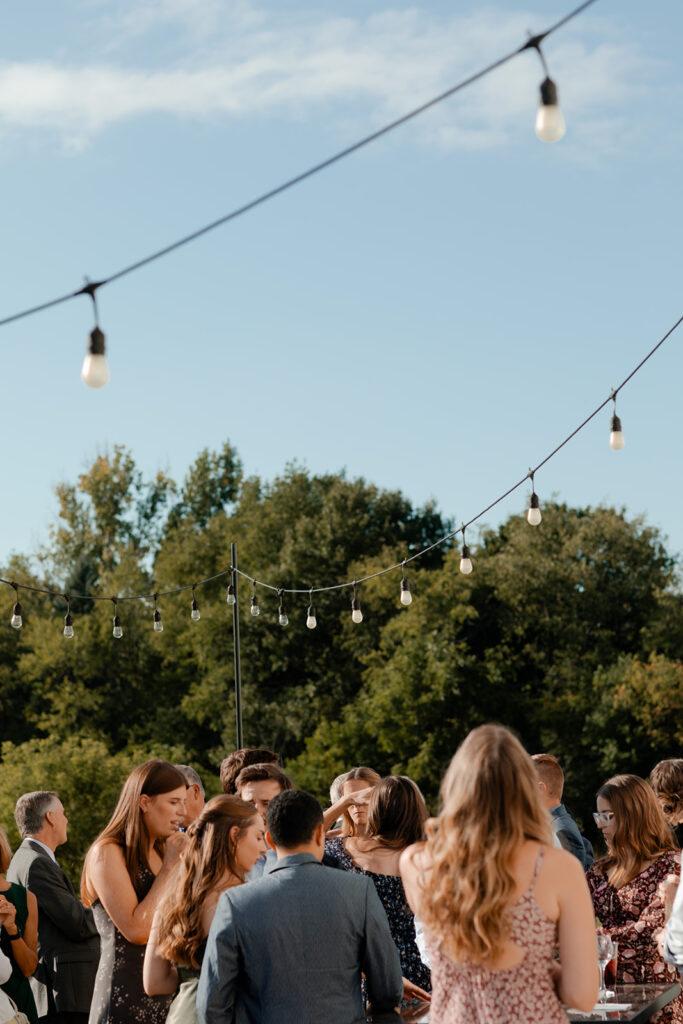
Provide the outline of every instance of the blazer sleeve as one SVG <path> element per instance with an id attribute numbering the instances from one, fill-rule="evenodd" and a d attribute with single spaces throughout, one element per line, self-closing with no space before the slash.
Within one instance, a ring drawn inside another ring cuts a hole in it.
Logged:
<path id="1" fill-rule="evenodd" d="M 77 942 L 92 938 L 98 935 L 92 911 L 83 906 L 70 887 L 62 870 L 45 857 L 36 857 L 29 866 L 26 885 L 28 889 L 34 893 L 39 904 L 39 915 L 47 916 L 56 928 L 66 936 L 70 941 Z"/>
<path id="2" fill-rule="evenodd" d="M 386 914 L 371 879 L 366 879 L 365 947 L 363 953 L 362 969 L 366 976 L 369 1001 L 376 1012 L 390 1011 L 399 1004 L 403 994 L 403 982 L 399 954 L 391 934 Z"/>
<path id="3" fill-rule="evenodd" d="M 232 908 L 227 891 L 220 896 L 208 937 L 197 992 L 197 1012 L 200 1024 L 232 1024 L 235 1016 L 235 1006 L 240 960 Z"/>

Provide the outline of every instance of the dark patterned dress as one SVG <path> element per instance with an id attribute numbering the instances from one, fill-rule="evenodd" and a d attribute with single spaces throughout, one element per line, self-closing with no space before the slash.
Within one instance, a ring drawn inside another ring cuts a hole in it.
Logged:
<path id="1" fill-rule="evenodd" d="M 666 983 L 678 980 L 677 968 L 661 960 L 656 943 L 656 933 L 665 926 L 663 903 L 657 894 L 658 885 L 670 874 L 680 875 L 680 852 L 668 851 L 656 858 L 652 864 L 621 888 L 614 888 L 603 873 L 599 862 L 590 867 L 586 873 L 595 912 L 605 932 L 618 942 L 617 983 Z M 651 1019 L 661 1024 L 683 1024 L 683 997 L 680 996 Z"/>
<path id="2" fill-rule="evenodd" d="M 425 990 L 431 991 L 431 971 L 422 961 L 417 947 L 413 912 L 407 903 L 401 876 L 379 874 L 364 869 L 356 865 L 344 848 L 343 837 L 326 840 L 323 863 L 338 869 L 365 875 L 372 880 L 386 913 L 392 937 L 399 953 L 403 976 Z"/>
<path id="3" fill-rule="evenodd" d="M 28 980 L 18 966 L 13 956 L 13 944 L 5 930 L 0 929 L 0 948 L 10 960 L 12 965 L 12 973 L 10 977 L 0 988 L 15 1001 L 19 1010 L 24 1012 L 29 1019 L 30 1024 L 38 1024 L 38 1016 L 34 999 Z M 3 891 L 3 896 L 16 907 L 15 924 L 23 932 L 28 916 L 27 890 L 22 886 L 15 883 L 9 883 L 9 889 Z"/>
<path id="4" fill-rule="evenodd" d="M 99 900 L 92 907 L 101 942 L 101 953 L 88 1024 L 164 1024 L 173 995 L 148 996 L 144 993 L 142 975 L 145 946 L 130 943 L 116 927 Z M 140 874 L 139 900 L 144 899 L 156 878 L 149 869 L 143 869 Z"/>

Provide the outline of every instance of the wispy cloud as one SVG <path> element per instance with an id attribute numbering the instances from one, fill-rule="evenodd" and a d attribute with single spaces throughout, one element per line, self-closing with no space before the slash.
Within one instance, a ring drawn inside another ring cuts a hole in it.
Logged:
<path id="1" fill-rule="evenodd" d="M 278 116 L 310 119 L 324 112 L 328 125 L 370 127 L 404 112 L 455 83 L 460 78 L 518 45 L 539 16 L 490 10 L 466 16 L 437 17 L 417 10 L 385 12 L 361 19 L 288 14 L 287 19 L 263 12 L 244 0 L 228 4 L 212 0 L 149 0 L 117 7 L 115 19 L 97 3 L 89 3 L 90 22 L 106 41 L 105 62 L 80 64 L 73 60 L 0 63 L 0 123 L 5 129 L 49 131 L 67 145 L 84 145 L 109 126 L 128 119 L 164 114 L 188 118 Z M 594 44 L 591 33 L 578 23 L 552 43 L 552 68 L 568 118 L 579 120 L 586 135 L 610 144 L 610 125 L 618 125 L 620 110 L 646 76 L 647 64 L 634 45 L 612 38 Z M 541 73 L 535 55 L 527 53 L 422 120 L 419 138 L 446 148 L 475 148 L 503 146 L 519 128 L 520 119 L 531 120 Z"/>

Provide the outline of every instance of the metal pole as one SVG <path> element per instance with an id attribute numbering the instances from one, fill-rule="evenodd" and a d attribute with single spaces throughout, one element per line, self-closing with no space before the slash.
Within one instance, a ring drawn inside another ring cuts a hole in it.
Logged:
<path id="1" fill-rule="evenodd" d="M 242 713 L 241 674 L 239 618 L 238 584 L 237 563 L 237 554 L 236 543 L 231 544 L 231 561 L 232 571 L 231 578 L 234 591 L 235 601 L 233 605 L 233 626 L 234 648 L 235 681 L 236 742 L 238 750 L 243 748 Z"/>

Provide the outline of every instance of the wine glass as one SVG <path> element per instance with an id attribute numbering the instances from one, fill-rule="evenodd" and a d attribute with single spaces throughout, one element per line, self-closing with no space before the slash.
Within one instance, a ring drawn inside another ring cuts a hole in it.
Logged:
<path id="1" fill-rule="evenodd" d="M 614 992 L 605 988 L 605 968 L 614 955 L 614 950 L 612 941 L 610 936 L 605 934 L 597 934 L 597 950 L 598 962 L 600 973 L 600 982 L 599 999 L 602 1003 L 608 998 L 614 996 Z"/>

